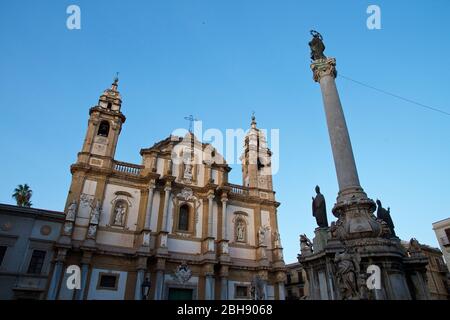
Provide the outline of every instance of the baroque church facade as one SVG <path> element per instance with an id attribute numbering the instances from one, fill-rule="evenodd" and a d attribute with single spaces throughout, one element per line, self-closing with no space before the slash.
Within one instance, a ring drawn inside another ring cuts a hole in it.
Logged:
<path id="1" fill-rule="evenodd" d="M 55 248 L 55 260 L 47 295 L 47 299 L 224 299 L 284 299 L 285 267 L 277 222 L 277 202 L 273 191 L 271 169 L 271 154 L 263 133 L 257 127 L 254 116 L 245 139 L 242 161 L 243 186 L 228 183 L 228 173 L 231 169 L 220 154 L 209 144 L 199 142 L 191 132 L 184 137 L 171 136 L 147 148 L 141 149 L 142 163 L 138 165 L 117 161 L 114 157 L 119 136 L 126 118 L 121 111 L 122 102 L 116 77 L 111 87 L 102 94 L 97 105 L 90 109 L 87 133 L 76 162 L 71 166 L 72 180 L 65 207 L 65 222 Z M 70 273 L 66 268 L 78 265 L 81 276 L 76 291 L 70 288 Z"/>

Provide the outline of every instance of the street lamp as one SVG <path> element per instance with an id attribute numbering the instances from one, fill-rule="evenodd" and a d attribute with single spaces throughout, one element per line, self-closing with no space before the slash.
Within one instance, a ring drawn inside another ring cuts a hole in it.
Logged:
<path id="1" fill-rule="evenodd" d="M 146 277 L 144 281 L 141 285 L 142 300 L 147 300 L 147 298 L 148 298 L 151 286 L 151 283 L 148 277 Z"/>

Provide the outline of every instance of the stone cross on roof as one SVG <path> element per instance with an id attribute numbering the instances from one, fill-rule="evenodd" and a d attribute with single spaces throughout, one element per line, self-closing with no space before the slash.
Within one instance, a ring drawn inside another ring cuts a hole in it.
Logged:
<path id="1" fill-rule="evenodd" d="M 184 119 L 189 121 L 189 132 L 192 133 L 193 131 L 193 122 L 198 121 L 198 119 L 196 119 L 192 116 L 194 115 L 189 115 L 188 117 L 184 117 Z"/>

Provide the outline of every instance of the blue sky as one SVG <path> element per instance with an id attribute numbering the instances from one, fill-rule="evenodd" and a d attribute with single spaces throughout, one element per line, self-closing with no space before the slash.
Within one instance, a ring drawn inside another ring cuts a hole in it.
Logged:
<path id="1" fill-rule="evenodd" d="M 316 184 L 320 185 L 330 211 L 334 203 L 338 190 L 319 86 L 313 82 L 309 64 L 309 29 L 316 29 L 322 33 L 326 47 L 325 55 L 336 57 L 338 72 L 348 77 L 417 101 L 450 112 L 449 67 L 450 45 L 449 2 L 445 0 L 426 1 L 161 1 L 2 1 L 0 5 L 0 108 L 2 119 L 0 130 L 0 203 L 13 203 L 11 192 L 18 183 L 28 183 L 34 191 L 33 202 L 35 207 L 62 211 L 71 179 L 69 167 L 75 160 L 84 138 L 90 107 L 96 104 L 102 91 L 109 86 L 116 71 L 120 72 L 120 89 L 123 99 L 122 111 L 127 117 L 118 145 L 116 159 L 140 164 L 139 150 L 167 137 L 174 129 L 188 126 L 183 117 L 192 114 L 202 120 L 204 129 L 249 128 L 251 110 L 255 110 L 259 127 L 280 129 L 280 170 L 274 177 L 274 184 L 280 206 L 278 218 L 286 262 L 294 262 L 299 249 L 298 234 L 305 233 L 312 238 L 315 222 L 311 214 L 311 199 Z M 450 189 L 450 117 L 377 92 L 338 77 L 337 83 L 349 129 L 362 186 L 372 199 L 380 198 L 385 206 L 390 206 L 398 235 L 404 239 L 415 237 L 421 242 L 437 246 L 431 223 L 450 216 L 448 205 Z M 368 30 L 366 8 L 371 3 L 381 7 L 382 30 Z M 68 30 L 66 9 L 71 3 L 81 7 L 81 30 Z M 230 175 L 231 182 L 241 183 L 240 165 L 235 165 Z"/>

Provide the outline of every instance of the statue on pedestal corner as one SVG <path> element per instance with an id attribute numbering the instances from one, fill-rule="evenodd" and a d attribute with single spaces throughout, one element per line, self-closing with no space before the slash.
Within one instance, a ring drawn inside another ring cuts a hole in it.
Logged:
<path id="1" fill-rule="evenodd" d="M 377 219 L 379 219 L 385 222 L 388 226 L 390 230 L 393 237 L 397 237 L 396 236 L 394 229 L 395 227 L 392 219 L 390 214 L 390 210 L 389 206 L 387 210 L 382 207 L 381 201 L 377 199 L 376 202 L 378 207 L 377 212 Z"/>
<path id="2" fill-rule="evenodd" d="M 316 193 L 316 197 L 312 197 L 312 211 L 313 215 L 316 219 L 317 225 L 320 227 L 324 227 L 324 228 L 328 227 L 327 215 L 326 208 L 326 204 L 324 196 L 320 193 L 320 187 L 316 185 L 315 189 Z"/>
<path id="3" fill-rule="evenodd" d="M 313 252 L 313 245 L 310 239 L 304 234 L 303 234 L 301 235 L 300 236 L 300 247 L 301 255 L 305 256 L 307 255 L 311 255 Z"/>

